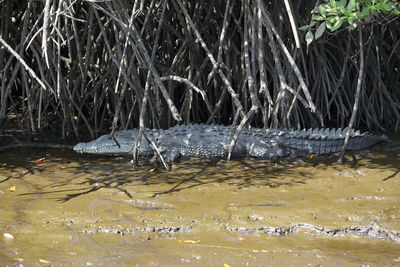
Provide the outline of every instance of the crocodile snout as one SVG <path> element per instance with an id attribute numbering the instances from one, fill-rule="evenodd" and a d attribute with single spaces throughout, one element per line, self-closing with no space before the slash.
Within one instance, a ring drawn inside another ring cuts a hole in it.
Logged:
<path id="1" fill-rule="evenodd" d="M 76 144 L 73 148 L 74 151 L 80 153 L 84 153 L 86 149 L 86 143 L 80 143 Z"/>

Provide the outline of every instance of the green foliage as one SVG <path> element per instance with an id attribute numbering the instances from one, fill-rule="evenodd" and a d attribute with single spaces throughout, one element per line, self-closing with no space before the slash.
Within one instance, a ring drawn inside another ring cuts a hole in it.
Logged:
<path id="1" fill-rule="evenodd" d="M 342 0 L 338 1 L 330 0 L 323 0 L 323 3 L 314 8 L 311 13 L 312 15 L 310 24 L 302 27 L 299 29 L 308 31 L 305 38 L 308 45 L 314 40 L 320 38 L 327 28 L 332 32 L 336 31 L 344 25 L 348 26 L 349 30 L 353 30 L 357 27 L 359 23 L 371 21 L 378 14 L 384 13 L 385 14 L 391 14 L 400 15 L 400 9 L 398 1 L 394 0 Z M 312 32 L 315 28 L 315 33 Z"/>

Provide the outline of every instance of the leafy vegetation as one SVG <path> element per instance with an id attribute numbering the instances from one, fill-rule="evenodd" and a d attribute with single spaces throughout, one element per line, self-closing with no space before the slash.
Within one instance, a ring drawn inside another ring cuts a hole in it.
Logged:
<path id="1" fill-rule="evenodd" d="M 320 38 L 325 31 L 327 29 L 334 33 L 344 25 L 347 25 L 348 29 L 352 30 L 356 29 L 359 24 L 367 22 L 372 22 L 377 16 L 382 14 L 399 15 L 400 13 L 398 1 L 388 0 L 342 0 L 338 1 L 332 0 L 323 0 L 323 2 L 315 7 L 311 12 L 312 15 L 310 24 L 299 28 L 302 30 L 308 30 L 305 38 L 308 45 L 314 40 Z M 312 29 L 316 27 L 315 33 L 313 34 Z"/>

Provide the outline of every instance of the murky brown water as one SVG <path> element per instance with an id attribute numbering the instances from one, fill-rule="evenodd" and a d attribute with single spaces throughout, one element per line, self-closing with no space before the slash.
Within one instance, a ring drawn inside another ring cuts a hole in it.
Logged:
<path id="1" fill-rule="evenodd" d="M 141 167 L 133 171 L 127 159 L 76 155 L 72 151 L 19 149 L 0 153 L 0 261 L 2 266 L 49 266 L 91 265 L 96 266 L 222 266 L 226 264 L 232 266 L 359 266 L 400 266 L 400 143 L 395 143 L 382 147 L 347 155 L 347 165 L 338 165 L 336 156 L 281 162 L 251 160 L 235 161 L 230 163 L 193 160 L 179 162 L 168 172 L 160 167 Z"/>

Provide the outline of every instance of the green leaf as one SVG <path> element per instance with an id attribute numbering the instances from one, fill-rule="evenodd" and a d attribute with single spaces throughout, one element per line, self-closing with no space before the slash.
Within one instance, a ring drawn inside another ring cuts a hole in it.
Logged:
<path id="1" fill-rule="evenodd" d="M 298 29 L 304 31 L 309 29 L 310 28 L 309 25 L 306 25 L 301 27 Z"/>
<path id="2" fill-rule="evenodd" d="M 320 14 L 321 14 L 321 16 L 325 18 L 326 16 L 326 9 L 325 5 L 319 5 L 318 9 Z"/>
<path id="3" fill-rule="evenodd" d="M 321 16 L 317 15 L 312 15 L 312 20 L 320 21 L 325 19 Z"/>
<path id="4" fill-rule="evenodd" d="M 331 23 L 335 23 L 336 19 L 336 17 L 330 16 L 332 17 L 328 17 L 326 20 Z"/>
<path id="5" fill-rule="evenodd" d="M 346 1 L 340 1 L 336 2 L 336 9 L 340 11 L 341 12 L 345 11 L 344 10 Z"/>
<path id="6" fill-rule="evenodd" d="M 355 0 L 350 0 L 350 1 L 347 6 L 346 9 L 346 14 L 349 14 L 353 12 L 351 11 L 354 11 L 357 5 L 357 1 Z"/>
<path id="7" fill-rule="evenodd" d="M 327 7 L 326 10 L 326 12 L 331 13 L 337 13 L 337 10 L 335 8 Z"/>
<path id="8" fill-rule="evenodd" d="M 331 23 L 328 21 L 326 21 L 326 28 L 328 28 L 330 30 L 332 27 L 332 23 Z"/>
<path id="9" fill-rule="evenodd" d="M 339 19 L 333 24 L 333 25 L 331 29 L 330 29 L 332 32 L 340 28 L 342 25 L 345 19 L 343 17 Z"/>
<path id="10" fill-rule="evenodd" d="M 347 2 L 346 1 L 342 2 L 341 0 L 340 2 L 336 2 L 336 10 L 338 10 L 340 14 L 341 12 L 342 14 L 344 13 L 346 9 L 345 10 L 345 5 L 343 5 Z"/>
<path id="11" fill-rule="evenodd" d="M 389 12 L 392 11 L 393 7 L 388 3 L 386 4 L 384 4 L 383 9 L 385 12 Z"/>
<path id="12" fill-rule="evenodd" d="M 307 46 L 313 41 L 314 37 L 313 33 L 309 30 L 306 35 L 305 37 L 306 43 L 307 41 Z"/>
<path id="13" fill-rule="evenodd" d="M 326 28 L 326 22 L 324 22 L 320 24 L 316 30 L 315 35 L 315 40 L 319 39 L 322 35 L 324 32 Z"/>
<path id="14" fill-rule="evenodd" d="M 369 18 L 372 12 L 372 7 L 370 6 L 366 6 L 368 7 L 364 7 L 360 13 L 359 18 L 360 19 Z"/>
<path id="15" fill-rule="evenodd" d="M 332 8 L 336 8 L 336 1 L 335 0 L 331 0 L 330 3 L 330 4 Z"/>
<path id="16" fill-rule="evenodd" d="M 310 22 L 309 27 L 310 28 L 316 25 L 317 21 L 314 21 L 314 20 Z"/>

